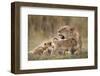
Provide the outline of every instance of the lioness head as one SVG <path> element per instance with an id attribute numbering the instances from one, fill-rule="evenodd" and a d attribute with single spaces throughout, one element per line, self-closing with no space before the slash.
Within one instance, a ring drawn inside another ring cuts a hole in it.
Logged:
<path id="1" fill-rule="evenodd" d="M 72 27 L 67 25 L 65 26 L 64 26 L 59 29 L 58 28 L 58 32 L 57 30 L 58 34 L 56 34 L 60 37 L 58 38 L 64 39 L 68 39 L 72 37 L 73 35 L 73 31 L 75 30 L 74 27 Z"/>

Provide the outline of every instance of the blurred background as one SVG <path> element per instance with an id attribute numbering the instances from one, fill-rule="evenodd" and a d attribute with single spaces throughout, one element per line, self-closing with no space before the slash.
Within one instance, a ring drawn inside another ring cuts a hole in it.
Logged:
<path id="1" fill-rule="evenodd" d="M 35 15 L 28 15 L 28 50 L 30 51 L 32 50 L 43 42 L 48 40 L 54 36 L 55 36 L 56 32 L 57 34 L 57 29 L 61 27 L 62 26 L 63 26 L 67 25 L 72 26 L 79 31 L 80 35 L 81 35 L 82 45 L 82 50 L 87 51 L 88 43 L 87 38 L 88 40 L 88 18 L 86 17 L 81 17 L 65 16 L 51 16 Z"/>

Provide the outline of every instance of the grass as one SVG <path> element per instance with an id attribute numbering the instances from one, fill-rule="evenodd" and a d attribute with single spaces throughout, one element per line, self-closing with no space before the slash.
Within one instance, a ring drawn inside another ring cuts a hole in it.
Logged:
<path id="1" fill-rule="evenodd" d="M 82 51 L 81 55 L 73 55 L 69 54 L 65 55 L 60 55 L 48 56 L 36 56 L 32 54 L 29 54 L 28 56 L 28 60 L 51 60 L 64 59 L 75 59 L 88 58 L 88 54 L 87 51 Z"/>

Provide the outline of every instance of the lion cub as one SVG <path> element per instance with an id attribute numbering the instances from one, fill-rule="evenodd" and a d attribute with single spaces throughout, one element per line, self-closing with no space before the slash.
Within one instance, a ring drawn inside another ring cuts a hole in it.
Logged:
<path id="1" fill-rule="evenodd" d="M 35 48 L 33 52 L 33 55 L 39 56 L 46 55 L 50 55 L 52 52 L 54 47 L 53 46 L 51 41 L 47 41 L 49 42 L 45 42 L 41 45 Z"/>
<path id="2" fill-rule="evenodd" d="M 74 52 L 75 51 L 71 49 L 75 48 L 73 47 L 77 45 L 77 44 L 76 40 L 72 38 L 67 40 L 68 39 L 60 39 L 60 40 L 56 38 L 55 37 L 53 41 L 55 45 L 54 50 L 55 48 L 55 53 L 57 53 L 63 55 L 67 52 L 70 52 L 72 55 Z"/>

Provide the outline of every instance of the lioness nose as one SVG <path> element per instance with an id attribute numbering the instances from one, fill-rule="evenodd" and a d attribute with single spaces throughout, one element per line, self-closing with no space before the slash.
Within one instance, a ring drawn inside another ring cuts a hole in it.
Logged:
<path id="1" fill-rule="evenodd" d="M 65 37 L 61 34 L 59 34 L 59 35 L 61 39 L 65 39 Z"/>

